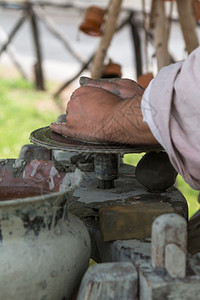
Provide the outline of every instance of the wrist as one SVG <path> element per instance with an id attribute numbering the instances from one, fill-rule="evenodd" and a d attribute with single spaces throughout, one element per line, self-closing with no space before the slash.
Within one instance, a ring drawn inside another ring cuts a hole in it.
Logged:
<path id="1" fill-rule="evenodd" d="M 124 100 L 118 103 L 113 114 L 113 118 L 115 121 L 115 132 L 118 132 L 118 136 L 116 137 L 120 143 L 135 144 L 158 144 L 147 124 L 143 122 L 143 116 L 141 106 L 142 95 L 138 95 L 133 98 Z"/>

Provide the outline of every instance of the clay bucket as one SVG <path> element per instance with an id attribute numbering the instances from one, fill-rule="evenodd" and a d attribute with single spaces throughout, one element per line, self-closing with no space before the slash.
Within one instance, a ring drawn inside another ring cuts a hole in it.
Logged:
<path id="1" fill-rule="evenodd" d="M 121 69 L 121 65 L 118 64 L 113 62 L 112 61 L 111 59 L 108 64 L 104 65 L 102 76 L 102 78 L 121 78 L 122 74 Z"/>
<path id="2" fill-rule="evenodd" d="M 14 299 L 19 300 L 23 299 L 36 300 L 46 299 L 53 300 L 72 299 L 73 295 L 76 291 L 82 277 L 88 266 L 90 254 L 90 242 L 89 235 L 83 223 L 76 216 L 67 213 L 67 204 L 72 190 L 62 189 L 66 178 L 66 174 L 59 174 L 50 161 L 39 161 L 35 160 L 28 163 L 22 160 L 16 160 L 10 159 L 0 161 L 0 270 L 0 299 Z M 71 176 L 77 176 L 72 173 Z"/>
<path id="3" fill-rule="evenodd" d="M 80 25 L 79 29 L 86 34 L 90 35 L 91 36 L 101 36 L 102 34 L 102 26 L 104 19 L 104 10 L 100 8 L 97 6 L 91 6 L 87 9 L 83 23 Z"/>

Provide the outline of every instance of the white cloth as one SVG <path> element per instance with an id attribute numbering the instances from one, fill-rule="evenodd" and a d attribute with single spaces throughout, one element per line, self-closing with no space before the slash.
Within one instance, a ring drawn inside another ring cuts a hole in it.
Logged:
<path id="1" fill-rule="evenodd" d="M 172 164 L 175 168 L 183 177 L 188 184 L 195 189 L 200 190 L 200 47 L 199 47 L 191 53 L 186 60 L 163 68 L 151 83 L 144 93 L 142 101 L 142 109 L 144 120 L 148 125 L 154 136 L 167 152 Z"/>
<path id="2" fill-rule="evenodd" d="M 154 122 L 152 116 L 153 112 L 153 108 L 151 108 L 150 101 L 150 93 L 152 84 L 154 79 L 153 78 L 144 92 L 141 104 L 141 107 L 143 116 L 143 120 L 149 127 L 156 140 L 161 144 L 164 149 L 165 149 L 163 141 L 159 131 Z"/>

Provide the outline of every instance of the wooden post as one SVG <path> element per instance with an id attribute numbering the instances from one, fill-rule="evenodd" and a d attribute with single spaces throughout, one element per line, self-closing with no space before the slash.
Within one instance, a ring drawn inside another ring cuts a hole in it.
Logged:
<path id="1" fill-rule="evenodd" d="M 92 54 L 88 60 L 81 66 L 79 71 L 71 78 L 66 82 L 59 87 L 57 91 L 54 93 L 54 97 L 58 97 L 61 92 L 72 82 L 81 75 L 84 70 L 87 69 L 88 69 L 88 67 L 93 59 L 94 59 L 95 54 L 96 53 Z M 124 26 L 130 22 L 130 17 L 127 17 L 126 19 L 122 21 L 122 22 L 116 30 L 116 32 L 121 30 Z"/>
<path id="2" fill-rule="evenodd" d="M 142 57 L 141 42 L 140 35 L 139 35 L 134 17 L 134 12 L 132 12 L 130 16 L 130 25 L 132 36 L 134 47 L 135 52 L 135 56 L 136 72 L 137 78 L 142 75 L 143 71 L 142 73 Z"/>
<path id="3" fill-rule="evenodd" d="M 35 2 L 33 8 L 36 14 L 53 35 L 62 42 L 67 49 L 74 58 L 80 62 L 84 64 L 86 62 L 86 58 L 76 50 L 70 42 L 66 37 L 58 28 L 56 25 L 56 24 L 50 16 L 48 16 L 47 12 L 38 5 Z"/>
<path id="4" fill-rule="evenodd" d="M 153 29 L 154 38 L 154 42 L 156 53 L 157 62 L 158 70 L 159 70 L 163 67 L 170 64 L 170 56 L 168 50 L 168 32 L 167 19 L 165 13 L 165 5 L 164 1 L 158 0 L 153 0 L 152 2 L 151 15 L 151 26 Z"/>
<path id="5" fill-rule="evenodd" d="M 196 31 L 196 25 L 194 13 L 193 14 L 192 0 L 177 0 L 177 7 L 179 15 L 179 19 L 182 30 L 182 31 L 186 46 L 186 50 L 189 54 L 190 53 L 196 48 L 199 46 L 199 43 Z"/>
<path id="6" fill-rule="evenodd" d="M 15 65 L 16 67 L 19 71 L 24 79 L 28 79 L 28 76 L 27 76 L 25 71 L 24 71 L 23 67 L 20 62 L 17 56 L 17 53 L 15 47 L 10 43 L 11 44 L 7 45 L 7 52 L 10 57 L 10 58 Z M 5 31 L 0 26 L 0 43 L 6 42 L 8 41 L 8 37 Z"/>
<path id="7" fill-rule="evenodd" d="M 13 29 L 9 35 L 7 41 L 5 42 L 0 50 L 0 56 L 7 48 L 7 47 L 10 43 L 14 37 L 17 32 L 20 28 L 26 19 L 27 18 L 27 14 L 25 13 L 17 22 Z"/>
<path id="8" fill-rule="evenodd" d="M 91 77 L 95 79 L 100 78 L 102 74 L 104 60 L 109 46 L 116 28 L 118 18 L 120 11 L 122 0 L 110 0 L 108 11 L 108 14 L 105 26 L 104 34 L 103 35 L 100 42 L 99 47 L 94 58 L 93 64 L 91 72 Z"/>
<path id="9" fill-rule="evenodd" d="M 37 61 L 34 66 L 35 73 L 36 79 L 36 88 L 39 90 L 45 90 L 44 83 L 43 73 L 42 66 L 42 57 L 41 48 L 39 40 L 39 33 L 37 23 L 37 18 L 31 5 L 33 4 L 29 3 L 28 5 L 29 5 L 28 7 L 30 15 L 30 19 L 32 28 L 33 37 L 34 41 L 35 51 L 37 59 Z"/>

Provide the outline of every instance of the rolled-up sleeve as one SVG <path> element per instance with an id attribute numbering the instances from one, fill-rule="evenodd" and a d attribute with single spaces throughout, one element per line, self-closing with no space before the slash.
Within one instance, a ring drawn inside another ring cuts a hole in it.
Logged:
<path id="1" fill-rule="evenodd" d="M 168 154 L 172 164 L 190 186 L 195 189 L 200 190 L 200 47 L 199 47 L 191 53 L 186 60 L 163 68 L 154 79 L 148 91 L 149 103 L 151 118 L 144 118 L 155 137 L 162 145 Z M 144 93 L 144 95 L 142 103 L 146 102 Z M 143 116 L 144 112 L 144 106 L 143 109 Z"/>

